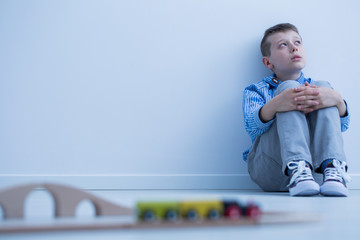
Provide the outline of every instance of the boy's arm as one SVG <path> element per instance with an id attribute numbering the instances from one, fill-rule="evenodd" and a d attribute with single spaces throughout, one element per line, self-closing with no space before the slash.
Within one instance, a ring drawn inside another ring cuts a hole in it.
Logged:
<path id="1" fill-rule="evenodd" d="M 295 100 L 300 106 L 300 110 L 306 112 L 310 112 L 323 108 L 331 107 L 336 106 L 338 109 L 340 117 L 343 117 L 347 115 L 347 107 L 344 100 L 339 92 L 331 88 L 314 86 L 306 82 L 305 87 L 319 90 L 317 95 L 305 95 L 297 97 Z M 309 103 L 309 101 L 315 102 L 318 104 L 313 105 L 308 106 L 310 107 L 303 106 L 303 104 Z"/>
<path id="2" fill-rule="evenodd" d="M 252 140 L 254 140 L 268 130 L 271 126 L 273 121 L 263 122 L 260 118 L 259 110 L 266 104 L 266 98 L 264 95 L 266 91 L 262 91 L 262 89 L 259 89 L 252 85 L 244 89 L 243 98 L 243 113 L 245 129 L 250 136 Z"/>
<path id="3" fill-rule="evenodd" d="M 284 90 L 284 91 L 266 102 L 264 94 L 261 90 L 256 88 L 252 86 L 250 86 L 245 89 L 243 97 L 243 110 L 245 127 L 250 136 L 254 141 L 257 136 L 262 134 L 268 130 L 271 126 L 274 120 L 275 116 L 277 112 L 283 112 L 296 110 L 300 110 L 300 107 L 304 107 L 309 108 L 309 107 L 317 104 L 318 103 L 311 100 L 307 101 L 301 105 L 295 101 L 295 98 L 300 97 L 304 95 L 318 95 L 318 89 L 311 88 L 303 86 L 300 86 L 296 88 Z"/>
<path id="4" fill-rule="evenodd" d="M 285 90 L 280 94 L 268 100 L 268 93 L 265 87 L 258 87 L 251 85 L 244 90 L 243 99 L 243 112 L 245 128 L 253 141 L 259 136 L 268 130 L 271 126 L 275 118 L 276 112 L 281 112 L 293 110 L 296 110 L 297 106 L 295 103 L 294 98 L 303 94 L 304 90 L 304 85 L 297 88 Z M 307 92 L 317 92 L 316 88 L 304 91 Z"/>
<path id="5" fill-rule="evenodd" d="M 350 117 L 347 104 L 342 97 L 340 93 L 332 88 L 314 86 L 307 83 L 305 83 L 305 87 L 310 87 L 316 89 L 318 89 L 319 93 L 313 96 L 301 96 L 294 99 L 298 102 L 299 106 L 304 113 L 311 112 L 323 108 L 329 107 L 336 106 L 339 112 L 341 123 L 341 131 L 344 132 L 349 128 L 350 121 Z M 301 105 L 305 101 L 310 101 L 308 100 L 317 102 L 317 105 L 310 106 L 309 108 L 302 108 Z"/>
<path id="6" fill-rule="evenodd" d="M 259 113 L 260 119 L 264 122 L 271 121 L 269 120 L 274 119 L 277 112 L 284 112 L 297 110 L 302 111 L 305 113 L 309 112 L 312 109 L 310 108 L 318 105 L 318 102 L 310 99 L 313 98 L 319 94 L 318 89 L 314 88 L 305 87 L 304 85 L 299 87 L 285 90 L 276 96 L 272 98 L 269 102 L 262 107 Z M 304 98 L 302 96 L 312 96 L 308 100 L 303 102 L 300 104 L 296 99 Z"/>

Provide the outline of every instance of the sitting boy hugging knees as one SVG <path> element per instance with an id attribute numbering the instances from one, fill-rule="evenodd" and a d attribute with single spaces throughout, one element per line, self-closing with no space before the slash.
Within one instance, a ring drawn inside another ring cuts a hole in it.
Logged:
<path id="1" fill-rule="evenodd" d="M 305 66 L 306 60 L 305 51 L 297 28 L 290 23 L 276 25 L 266 30 L 261 43 L 262 61 L 267 68 L 273 71 L 273 75 L 266 77 L 259 82 L 245 88 L 243 98 L 243 108 L 245 127 L 252 140 L 252 147 L 244 152 L 243 156 L 248 165 L 248 169 L 251 179 L 265 191 L 289 191 L 291 196 L 309 196 L 319 194 L 326 196 L 348 196 L 347 185 L 350 179 L 347 173 L 346 157 L 344 151 L 342 133 L 348 129 L 350 119 L 346 103 L 339 92 L 333 89 L 327 81 L 315 81 L 304 76 L 302 70 Z M 313 170 L 324 175 L 321 187 L 315 181 L 312 174 Z"/>

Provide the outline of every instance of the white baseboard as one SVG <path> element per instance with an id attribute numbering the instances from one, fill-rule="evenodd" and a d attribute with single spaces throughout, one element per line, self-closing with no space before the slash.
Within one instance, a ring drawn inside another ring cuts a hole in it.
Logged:
<path id="1" fill-rule="evenodd" d="M 187 190 L 218 190 L 250 190 L 254 189 L 258 190 L 260 188 L 254 183 L 253 183 L 248 174 L 193 174 L 145 175 L 141 174 L 121 175 L 37 175 L 15 174 L 2 174 L 0 177 L 0 188 L 29 183 L 56 183 L 70 185 L 83 189 L 90 190 L 148 190 L 152 189 L 161 190 L 169 189 L 174 190 L 178 190 L 182 189 Z M 360 189 L 360 174 L 350 174 L 352 181 L 349 185 L 349 189 Z M 321 181 L 317 175 L 316 178 L 317 180 Z"/>

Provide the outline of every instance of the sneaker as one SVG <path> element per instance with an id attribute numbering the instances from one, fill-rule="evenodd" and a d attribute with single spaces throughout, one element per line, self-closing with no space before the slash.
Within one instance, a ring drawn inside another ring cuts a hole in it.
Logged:
<path id="1" fill-rule="evenodd" d="M 345 162 L 341 162 L 338 160 L 334 159 L 332 163 L 333 164 L 328 167 L 326 167 L 323 173 L 324 175 L 324 180 L 322 185 L 320 188 L 320 193 L 325 196 L 341 196 L 346 197 L 348 194 L 347 184 L 351 179 L 347 173 L 345 167 L 346 167 L 346 163 Z"/>
<path id="2" fill-rule="evenodd" d="M 291 177 L 290 182 L 287 186 L 289 187 L 289 192 L 291 196 L 309 196 L 316 195 L 319 193 L 320 189 L 319 185 L 316 183 L 312 175 L 310 167 L 306 165 L 305 161 L 295 161 L 288 163 L 287 167 L 291 172 Z"/>

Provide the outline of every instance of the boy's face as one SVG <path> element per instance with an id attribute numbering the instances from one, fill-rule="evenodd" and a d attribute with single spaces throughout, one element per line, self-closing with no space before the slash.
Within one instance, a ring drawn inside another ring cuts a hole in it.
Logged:
<path id="1" fill-rule="evenodd" d="M 271 55 L 263 57 L 263 62 L 265 66 L 274 72 L 278 76 L 289 76 L 300 73 L 305 66 L 306 62 L 306 58 L 305 51 L 302 44 L 302 40 L 298 33 L 290 30 L 283 32 L 278 32 L 273 34 L 268 37 L 268 40 L 271 44 L 270 49 Z"/>

